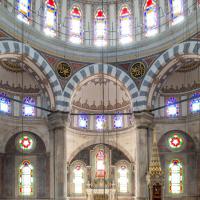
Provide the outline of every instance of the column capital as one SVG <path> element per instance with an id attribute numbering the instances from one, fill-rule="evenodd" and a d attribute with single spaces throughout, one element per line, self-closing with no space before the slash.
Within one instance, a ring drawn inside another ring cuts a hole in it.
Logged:
<path id="1" fill-rule="evenodd" d="M 153 123 L 154 115 L 152 113 L 146 112 L 142 112 L 140 113 L 136 113 L 134 116 L 135 127 L 140 129 L 145 128 L 151 128 L 153 127 Z"/>
<path id="2" fill-rule="evenodd" d="M 58 111 L 54 112 L 48 115 L 48 126 L 50 130 L 52 130 L 62 128 L 66 128 L 69 114 L 67 113 L 62 112 Z"/>

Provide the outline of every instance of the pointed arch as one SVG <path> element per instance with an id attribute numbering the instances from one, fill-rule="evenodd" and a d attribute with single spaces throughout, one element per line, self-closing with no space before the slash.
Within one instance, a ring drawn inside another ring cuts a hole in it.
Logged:
<path id="1" fill-rule="evenodd" d="M 62 100 L 61 94 L 62 96 L 62 89 L 58 79 L 54 71 L 48 63 L 41 55 L 41 54 L 34 49 L 30 46 L 26 44 L 23 44 L 20 42 L 9 40 L 2 40 L 4 41 L 0 41 L 0 58 L 12 58 L 21 59 L 22 51 L 24 54 L 24 63 L 30 68 L 26 69 L 31 73 L 32 73 L 36 80 L 40 82 L 42 89 L 44 89 L 45 93 L 49 100 L 50 107 L 55 109 L 55 108 L 59 109 L 59 103 L 61 98 Z"/>
<path id="2" fill-rule="evenodd" d="M 119 29 L 120 35 L 120 43 L 125 44 L 130 43 L 132 40 L 132 31 L 133 29 L 131 17 L 131 12 L 128 6 L 127 5 L 123 5 L 121 8 L 119 16 L 119 21 L 120 25 Z"/>
<path id="3" fill-rule="evenodd" d="M 151 65 L 142 82 L 140 89 L 140 93 L 138 97 L 134 106 L 137 110 L 141 110 L 149 108 L 151 108 L 153 103 L 155 99 L 155 92 L 158 92 L 162 84 L 166 79 L 172 72 L 177 70 L 177 67 L 174 67 L 175 64 L 178 63 L 178 59 L 175 59 L 180 56 L 190 58 L 200 58 L 200 45 L 198 41 L 188 41 L 178 44 L 174 45 L 174 46 L 167 50 L 155 60 L 153 64 Z"/>
<path id="4" fill-rule="evenodd" d="M 51 37 L 52 37 L 56 36 L 57 22 L 56 24 L 57 20 L 57 6 L 54 0 L 48 0 L 45 2 L 44 17 L 44 30 L 45 34 Z"/>
<path id="5" fill-rule="evenodd" d="M 98 9 L 96 12 L 95 17 L 94 24 L 95 22 L 94 31 L 94 44 L 97 46 L 106 46 L 107 44 L 107 19 L 106 15 L 102 9 Z"/>
<path id="6" fill-rule="evenodd" d="M 33 175 L 33 171 L 34 167 L 33 166 L 29 160 L 23 160 L 20 166 L 19 165 L 18 177 L 18 181 L 19 195 L 22 196 L 30 196 L 34 194 L 34 190 L 33 186 L 34 182 L 33 179 L 34 179 Z"/>
<path id="7" fill-rule="evenodd" d="M 82 69 L 74 74 L 70 79 L 66 85 L 63 92 L 63 101 L 58 103 L 63 103 L 58 105 L 62 108 L 63 111 L 70 111 L 70 103 L 72 95 L 73 94 L 75 89 L 81 81 L 91 76 L 102 73 L 109 75 L 113 77 L 117 77 L 117 79 L 123 83 L 127 88 L 127 90 L 128 90 L 132 100 L 132 104 L 134 104 L 138 95 L 138 89 L 135 83 L 129 75 L 125 72 L 119 68 L 116 68 L 116 67 L 109 64 L 94 64 L 87 66 Z"/>
<path id="8" fill-rule="evenodd" d="M 169 192 L 174 194 L 178 194 L 183 192 L 183 165 L 181 161 L 177 159 L 173 159 L 175 160 L 172 160 L 169 166 Z"/>
<path id="9" fill-rule="evenodd" d="M 156 0 L 147 0 L 144 6 L 144 22 L 145 30 L 145 34 L 147 37 L 152 36 L 158 33 L 158 16 L 157 5 Z"/>
<path id="10" fill-rule="evenodd" d="M 82 29 L 83 25 L 82 23 L 83 21 L 82 16 L 82 12 L 79 6 L 73 6 L 70 13 L 70 39 L 69 37 L 70 42 L 77 44 L 81 44 L 82 43 L 83 35 Z"/>

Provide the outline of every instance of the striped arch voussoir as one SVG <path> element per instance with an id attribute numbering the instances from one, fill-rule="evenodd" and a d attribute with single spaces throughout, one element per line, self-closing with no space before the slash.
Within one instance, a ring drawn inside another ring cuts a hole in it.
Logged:
<path id="1" fill-rule="evenodd" d="M 129 76 L 129 75 L 124 72 L 124 71 L 109 64 L 94 64 L 87 66 L 82 69 L 74 74 L 68 82 L 63 92 L 63 101 L 60 101 L 59 104 L 59 108 L 64 111 L 69 111 L 70 109 L 70 101 L 73 93 L 78 84 L 83 80 L 91 76 L 102 73 L 106 74 L 113 77 L 117 77 L 118 81 L 119 80 L 125 85 L 129 92 L 132 99 L 132 104 L 134 104 L 135 100 L 136 99 L 138 95 L 138 91 L 137 87 L 134 82 Z"/>
<path id="2" fill-rule="evenodd" d="M 167 78 L 169 74 L 176 70 L 176 68 L 173 68 L 173 61 L 176 62 L 176 58 L 179 56 L 190 55 L 199 55 L 200 57 L 200 42 L 196 41 L 188 41 L 175 45 L 163 53 L 152 65 L 145 76 L 140 88 L 140 93 L 137 100 L 136 105 L 135 103 L 136 110 L 142 110 L 151 107 L 153 99 L 154 100 L 155 100 L 154 93 L 161 83 L 162 82 Z M 153 82 L 157 77 L 159 73 L 159 80 L 158 87 L 153 88 L 152 83 L 153 85 Z"/>
<path id="3" fill-rule="evenodd" d="M 28 45 L 23 43 L 11 40 L 2 40 L 4 41 L 0 41 L 0 55 L 7 54 L 23 55 L 21 54 L 24 53 L 25 57 L 26 57 L 38 67 L 40 72 L 45 75 L 48 79 L 53 92 L 52 96 L 55 96 L 56 101 L 58 101 L 58 100 L 62 94 L 62 92 L 60 84 L 55 73 L 51 67 L 45 59 L 41 56 L 39 52 L 38 52 L 34 49 Z M 55 102 L 54 105 L 55 107 L 57 102 Z"/>

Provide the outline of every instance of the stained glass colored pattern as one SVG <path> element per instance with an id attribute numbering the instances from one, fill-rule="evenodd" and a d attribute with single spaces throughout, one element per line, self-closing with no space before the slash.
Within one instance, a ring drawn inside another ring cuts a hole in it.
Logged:
<path id="1" fill-rule="evenodd" d="M 172 25 L 174 25 L 180 22 L 184 19 L 183 10 L 183 0 L 169 0 L 171 13 L 172 23 Z"/>
<path id="2" fill-rule="evenodd" d="M 126 166 L 124 165 L 120 167 L 118 171 L 119 175 L 118 183 L 119 185 L 119 189 L 120 193 L 127 193 L 128 191 L 128 170 Z"/>
<path id="3" fill-rule="evenodd" d="M 177 102 L 177 99 L 173 97 L 170 97 L 167 101 L 166 105 L 168 106 L 166 108 L 167 116 L 171 117 L 176 116 L 178 116 L 179 112 L 179 105 L 175 102 Z"/>
<path id="4" fill-rule="evenodd" d="M 79 44 L 82 42 L 82 16 L 80 8 L 75 6 L 75 7 L 72 8 L 71 13 L 70 30 L 70 40 L 72 43 Z"/>
<path id="5" fill-rule="evenodd" d="M 96 46 L 106 46 L 107 44 L 107 23 L 106 16 L 102 9 L 98 9 L 95 17 L 95 21 L 94 36 L 94 42 Z"/>
<path id="6" fill-rule="evenodd" d="M 123 126 L 123 119 L 122 115 L 118 114 L 114 116 L 114 128 L 122 128 Z"/>
<path id="7" fill-rule="evenodd" d="M 100 115 L 96 116 L 96 129 L 98 130 L 102 130 L 104 127 L 106 120 L 105 121 L 105 116 L 103 115 Z"/>
<path id="8" fill-rule="evenodd" d="M 10 113 L 11 111 L 11 104 L 10 99 L 8 99 L 6 94 L 4 93 L 0 93 L 0 111 L 7 113 Z"/>
<path id="9" fill-rule="evenodd" d="M 100 178 L 104 178 L 106 176 L 105 163 L 105 154 L 103 149 L 100 149 L 96 155 L 96 177 Z"/>
<path id="10" fill-rule="evenodd" d="M 24 196 L 28 196 L 33 195 L 33 167 L 30 162 L 29 160 L 24 160 L 20 166 L 19 169 L 19 194 Z"/>
<path id="11" fill-rule="evenodd" d="M 79 122 L 79 127 L 82 128 L 87 128 L 88 126 L 88 116 L 86 115 L 81 115 L 79 116 L 79 120 L 78 124 Z"/>
<path id="12" fill-rule="evenodd" d="M 35 116 L 35 107 L 34 107 L 36 104 L 35 99 L 31 97 L 25 97 L 23 102 L 27 104 L 23 104 L 23 116 Z"/>
<path id="13" fill-rule="evenodd" d="M 18 19 L 28 24 L 29 24 L 31 12 L 31 0 L 17 0 L 17 12 L 18 10 L 17 17 Z"/>
<path id="14" fill-rule="evenodd" d="M 152 36 L 158 33 L 158 17 L 156 1 L 154 0 L 147 0 L 145 5 L 144 8 L 144 20 L 145 30 L 146 36 Z"/>
<path id="15" fill-rule="evenodd" d="M 183 167 L 181 162 L 177 159 L 173 160 L 172 160 L 171 164 L 169 166 L 169 192 L 171 193 L 178 194 L 183 192 Z"/>
<path id="16" fill-rule="evenodd" d="M 30 136 L 26 135 L 22 135 L 19 139 L 18 141 L 19 145 L 19 147 L 23 150 L 28 151 L 26 150 L 31 150 L 33 146 L 33 140 Z"/>
<path id="17" fill-rule="evenodd" d="M 45 10 L 44 15 L 45 19 L 44 26 L 44 31 L 46 35 L 53 37 L 56 35 L 56 25 L 57 15 L 57 11 L 56 4 L 54 0 L 47 0 L 45 4 Z"/>
<path id="18" fill-rule="evenodd" d="M 131 17 L 131 13 L 127 6 L 123 6 L 121 9 L 120 14 L 120 43 L 125 44 L 126 44 L 132 41 L 132 30 Z"/>
<path id="19" fill-rule="evenodd" d="M 183 145 L 183 139 L 179 136 L 176 134 L 175 134 L 171 136 L 168 141 L 169 142 L 169 146 L 172 148 L 176 148 L 174 149 L 179 148 Z"/>
<path id="20" fill-rule="evenodd" d="M 74 180 L 73 180 L 75 191 L 76 194 L 80 194 L 83 193 L 83 189 L 84 177 L 83 178 L 84 174 L 84 171 L 81 166 L 82 165 L 76 165 L 74 171 Z"/>
<path id="21" fill-rule="evenodd" d="M 192 99 L 190 102 L 190 108 L 191 112 L 200 112 L 200 93 L 196 93 L 192 95 L 193 96 L 191 97 L 196 99 Z"/>

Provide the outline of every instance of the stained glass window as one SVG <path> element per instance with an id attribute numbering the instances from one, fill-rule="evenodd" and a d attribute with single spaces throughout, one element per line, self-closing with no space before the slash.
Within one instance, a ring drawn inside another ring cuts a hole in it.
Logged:
<path id="1" fill-rule="evenodd" d="M 23 109 L 22 113 L 23 111 L 23 116 L 35 116 L 35 112 L 36 114 L 35 109 L 34 105 L 35 106 L 36 105 L 35 100 L 34 98 L 30 97 L 25 97 L 23 101 L 23 102 L 27 104 L 23 104 Z"/>
<path id="2" fill-rule="evenodd" d="M 0 111 L 7 113 L 10 113 L 11 111 L 11 104 L 10 99 L 8 99 L 6 94 L 4 93 L 0 93 Z"/>
<path id="3" fill-rule="evenodd" d="M 152 36 L 158 33 L 158 18 L 157 9 L 156 0 L 147 0 L 144 7 L 144 20 L 145 30 L 146 36 Z"/>
<path id="4" fill-rule="evenodd" d="M 190 103 L 190 108 L 191 112 L 199 112 L 200 110 L 200 93 L 196 93 L 192 95 L 192 98 L 195 98 L 191 100 Z"/>
<path id="5" fill-rule="evenodd" d="M 75 5 L 72 9 L 70 15 L 71 13 L 70 29 L 70 41 L 73 43 L 80 44 L 82 41 L 82 16 L 80 8 L 76 6 Z"/>
<path id="6" fill-rule="evenodd" d="M 24 135 L 22 134 L 20 138 L 18 140 L 18 144 L 21 149 L 27 151 L 27 150 L 31 150 L 33 146 L 33 140 L 30 136 L 26 135 Z"/>
<path id="7" fill-rule="evenodd" d="M 79 118 L 79 127 L 82 128 L 87 128 L 88 126 L 88 116 L 86 115 L 80 115 Z"/>
<path id="8" fill-rule="evenodd" d="M 171 117 L 176 116 L 178 116 L 179 112 L 179 105 L 175 102 L 177 102 L 177 99 L 173 97 L 170 97 L 167 101 L 167 107 L 166 108 L 167 116 Z"/>
<path id="9" fill-rule="evenodd" d="M 104 127 L 106 120 L 105 121 L 105 116 L 103 115 L 100 115 L 96 116 L 96 129 L 98 130 L 102 130 Z"/>
<path id="10" fill-rule="evenodd" d="M 182 193 L 183 191 L 183 168 L 182 164 L 179 160 L 175 159 L 176 160 L 172 160 L 171 164 L 169 166 L 169 192 L 172 193 L 179 194 L 177 193 Z"/>
<path id="11" fill-rule="evenodd" d="M 183 145 L 183 141 L 182 137 L 178 136 L 180 135 L 175 134 L 171 136 L 170 136 L 168 140 L 169 144 L 170 147 L 174 149 L 179 148 Z"/>
<path id="12" fill-rule="evenodd" d="M 28 196 L 33 195 L 33 167 L 30 162 L 29 160 L 24 160 L 20 166 L 19 169 L 19 194 L 21 195 Z"/>
<path id="13" fill-rule="evenodd" d="M 100 178 L 104 178 L 106 174 L 105 165 L 105 154 L 103 149 L 100 149 L 96 155 L 96 177 Z"/>
<path id="14" fill-rule="evenodd" d="M 128 170 L 126 166 L 124 165 L 122 165 L 119 169 L 118 171 L 119 175 L 118 184 L 119 182 L 119 189 L 120 193 L 124 193 L 128 192 Z"/>
<path id="15" fill-rule="evenodd" d="M 107 33 L 107 23 L 106 16 L 102 9 L 98 9 L 96 15 L 95 14 L 95 19 L 94 36 L 94 42 L 96 46 L 106 46 L 107 44 L 107 37 L 106 39 Z"/>
<path id="16" fill-rule="evenodd" d="M 30 17 L 31 13 L 31 0 L 17 0 L 17 18 L 22 21 L 28 24 L 29 24 Z"/>
<path id="17" fill-rule="evenodd" d="M 75 185 L 75 193 L 77 194 L 81 194 L 83 191 L 83 187 L 84 179 L 83 174 L 84 176 L 84 171 L 81 166 L 82 165 L 76 165 L 74 171 L 74 178 L 73 182 Z"/>
<path id="18" fill-rule="evenodd" d="M 131 17 L 131 13 L 127 6 L 123 6 L 121 9 L 120 14 L 120 43 L 125 44 L 126 44 L 132 41 L 132 30 Z"/>
<path id="19" fill-rule="evenodd" d="M 53 37 L 56 35 L 56 25 L 57 15 L 57 11 L 56 4 L 54 0 L 47 0 L 45 4 L 44 19 L 45 19 L 44 24 L 44 31 L 46 35 Z"/>
<path id="20" fill-rule="evenodd" d="M 169 0 L 171 13 L 172 23 L 172 25 L 174 25 L 180 22 L 184 19 L 183 8 L 183 0 Z"/>
<path id="21" fill-rule="evenodd" d="M 122 115 L 118 114 L 117 113 L 114 117 L 114 128 L 122 128 L 123 126 L 123 119 Z"/>

